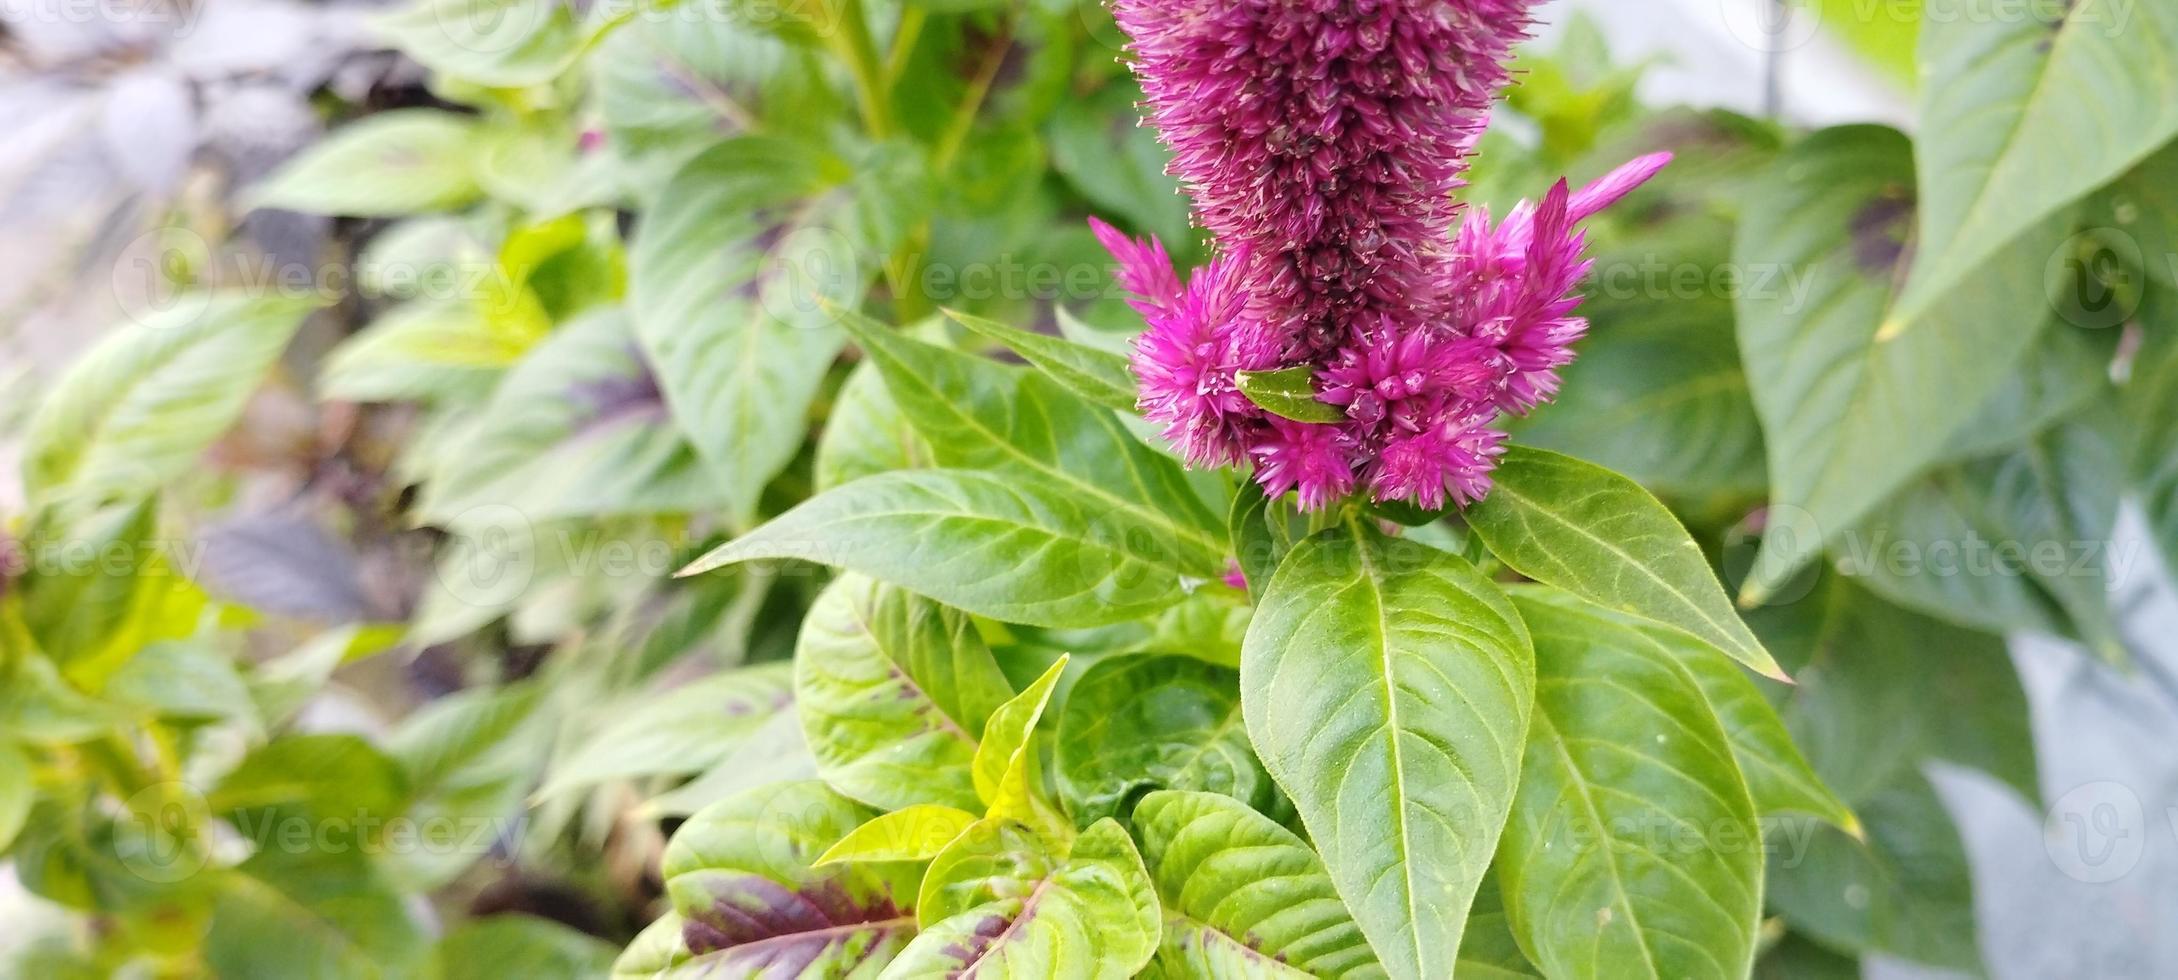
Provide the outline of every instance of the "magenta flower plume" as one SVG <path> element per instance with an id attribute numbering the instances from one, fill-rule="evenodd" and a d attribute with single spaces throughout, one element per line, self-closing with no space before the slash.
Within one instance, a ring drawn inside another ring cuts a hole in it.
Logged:
<path id="1" fill-rule="evenodd" d="M 1581 223 L 1647 181 L 1670 159 L 1662 154 L 1638 159 L 1576 193 L 1561 181 L 1538 203 L 1522 203 L 1497 224 L 1479 207 L 1462 215 L 1452 195 L 1505 72 L 1509 47 L 1525 35 L 1530 0 L 1112 0 L 1120 26 L 1130 36 L 1149 111 L 1220 255 L 1182 283 L 1160 243 L 1131 240 L 1098 221 L 1094 230 L 1119 263 L 1118 279 L 1148 323 L 1133 353 L 1142 409 L 1192 465 L 1254 464 L 1256 480 L 1273 496 L 1295 491 L 1304 509 L 1323 509 L 1364 488 L 1376 501 L 1406 501 L 1431 509 L 1472 503 L 1486 494 L 1506 435 L 1493 425 L 1501 414 L 1522 414 L 1553 397 L 1587 323 L 1578 314 L 1578 285 L 1590 270 Z M 1311 367 L 1318 400 L 1345 413 L 1337 423 L 1306 423 L 1271 416 L 1238 390 L 1238 372 Z"/>
<path id="2" fill-rule="evenodd" d="M 1435 256 L 1447 243 L 1456 209 L 1452 199 L 1469 152 L 1485 125 L 1490 102 L 1507 78 L 1504 60 L 1528 27 L 1528 0 L 1113 0 L 1114 15 L 1131 40 L 1151 119 L 1175 154 L 1173 169 L 1192 193 L 1199 219 L 1225 247 L 1253 255 L 1245 274 L 1250 309 L 1276 337 L 1319 351 L 1336 345 L 1339 323 L 1375 310 L 1408 322 L 1427 305 Z"/>

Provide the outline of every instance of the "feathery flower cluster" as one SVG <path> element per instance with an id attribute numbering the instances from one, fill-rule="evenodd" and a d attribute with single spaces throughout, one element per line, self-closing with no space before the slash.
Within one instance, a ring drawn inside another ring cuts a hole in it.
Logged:
<path id="1" fill-rule="evenodd" d="M 1523 204 L 1494 225 L 1483 208 L 1462 211 L 1453 196 L 1497 90 L 1506 82 L 1509 50 L 1527 32 L 1530 0 L 1112 0 L 1156 125 L 1220 255 L 1182 282 L 1160 243 L 1132 241 L 1105 223 L 1092 221 L 1148 325 L 1133 354 L 1144 411 L 1194 466 L 1254 464 L 1258 482 L 1273 496 L 1297 489 L 1304 508 L 1321 509 L 1363 487 L 1378 501 L 1404 500 L 1431 509 L 1484 496 L 1505 436 L 1492 425 L 1501 413 L 1524 413 L 1554 395 L 1572 343 L 1585 333 L 1574 288 L 1590 269 L 1578 224 L 1650 178 L 1669 158 L 1645 156 L 1576 194 L 1561 181 L 1539 204 Z M 1239 390 L 1237 374 L 1304 365 L 1313 369 L 1318 400 L 1345 411 L 1337 423 L 1300 423 L 1264 412 Z"/>

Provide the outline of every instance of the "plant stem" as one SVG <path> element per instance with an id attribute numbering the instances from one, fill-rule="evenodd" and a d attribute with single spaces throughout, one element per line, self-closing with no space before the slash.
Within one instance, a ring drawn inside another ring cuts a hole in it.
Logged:
<path id="1" fill-rule="evenodd" d="M 888 87 L 896 84 L 904 72 L 908 61 L 911 57 L 928 18 L 928 8 L 919 4 L 907 6 L 903 11 L 886 59 L 884 77 Z"/>
<path id="2" fill-rule="evenodd" d="M 933 169 L 937 175 L 943 176 L 958 158 L 994 85 L 996 77 L 1012 47 L 1013 24 L 1010 17 L 998 34 L 963 99 L 942 135 L 933 155 Z"/>
<path id="3" fill-rule="evenodd" d="M 886 85 L 885 75 L 861 0 L 843 0 L 840 21 L 832 38 L 831 47 L 845 63 L 852 76 L 866 127 L 873 138 L 882 140 L 894 135 L 889 90 Z"/>

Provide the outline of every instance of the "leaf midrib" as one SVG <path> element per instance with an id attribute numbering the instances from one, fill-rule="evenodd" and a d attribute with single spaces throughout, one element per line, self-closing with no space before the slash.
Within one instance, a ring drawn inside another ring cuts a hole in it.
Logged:
<path id="1" fill-rule="evenodd" d="M 1547 743 L 1571 776 L 1571 788 L 1591 822 L 1591 826 L 1609 827 L 1589 790 L 1588 777 L 1574 760 L 1550 713 L 1539 708 L 1533 713 L 1535 722 L 1547 729 Z M 1641 926 L 1615 859 L 1615 852 L 1606 840 L 1601 859 L 1606 869 L 1615 898 L 1614 905 L 1622 908 L 1637 938 L 1636 946 L 1651 978 L 1663 977 L 1646 942 L 1646 930 Z M 1599 928 L 1597 934 L 1599 944 L 1603 931 Z"/>
<path id="2" fill-rule="evenodd" d="M 1391 809 L 1397 835 L 1404 904 L 1409 926 L 1406 930 L 1413 948 L 1415 968 L 1420 969 L 1427 960 L 1418 925 L 1423 919 L 1417 903 L 1413 869 L 1413 846 L 1406 808 L 1408 800 L 1397 700 L 1399 695 L 1393 671 L 1389 638 L 1390 630 L 1381 584 L 1378 580 L 1367 531 L 1360 526 L 1357 518 L 1350 512 L 1345 521 L 1354 539 L 1356 557 L 1360 572 L 1359 583 L 1367 589 L 1375 614 L 1379 672 L 1385 693 L 1386 738 L 1396 801 Z"/>

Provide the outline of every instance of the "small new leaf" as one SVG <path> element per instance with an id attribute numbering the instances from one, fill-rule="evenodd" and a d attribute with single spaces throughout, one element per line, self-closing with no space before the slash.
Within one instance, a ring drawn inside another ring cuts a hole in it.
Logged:
<path id="1" fill-rule="evenodd" d="M 1276 371 L 1258 372 L 1241 371 L 1236 374 L 1237 388 L 1254 404 L 1279 417 L 1305 423 L 1331 423 L 1343 420 L 1345 416 L 1341 408 L 1318 401 L 1312 383 L 1314 371 L 1306 365 Z"/>
<path id="2" fill-rule="evenodd" d="M 819 867 L 837 863 L 867 862 L 926 861 L 935 857 L 980 819 L 974 814 L 943 805 L 919 804 L 869 820 L 851 832 L 822 854 L 813 864 Z"/>

